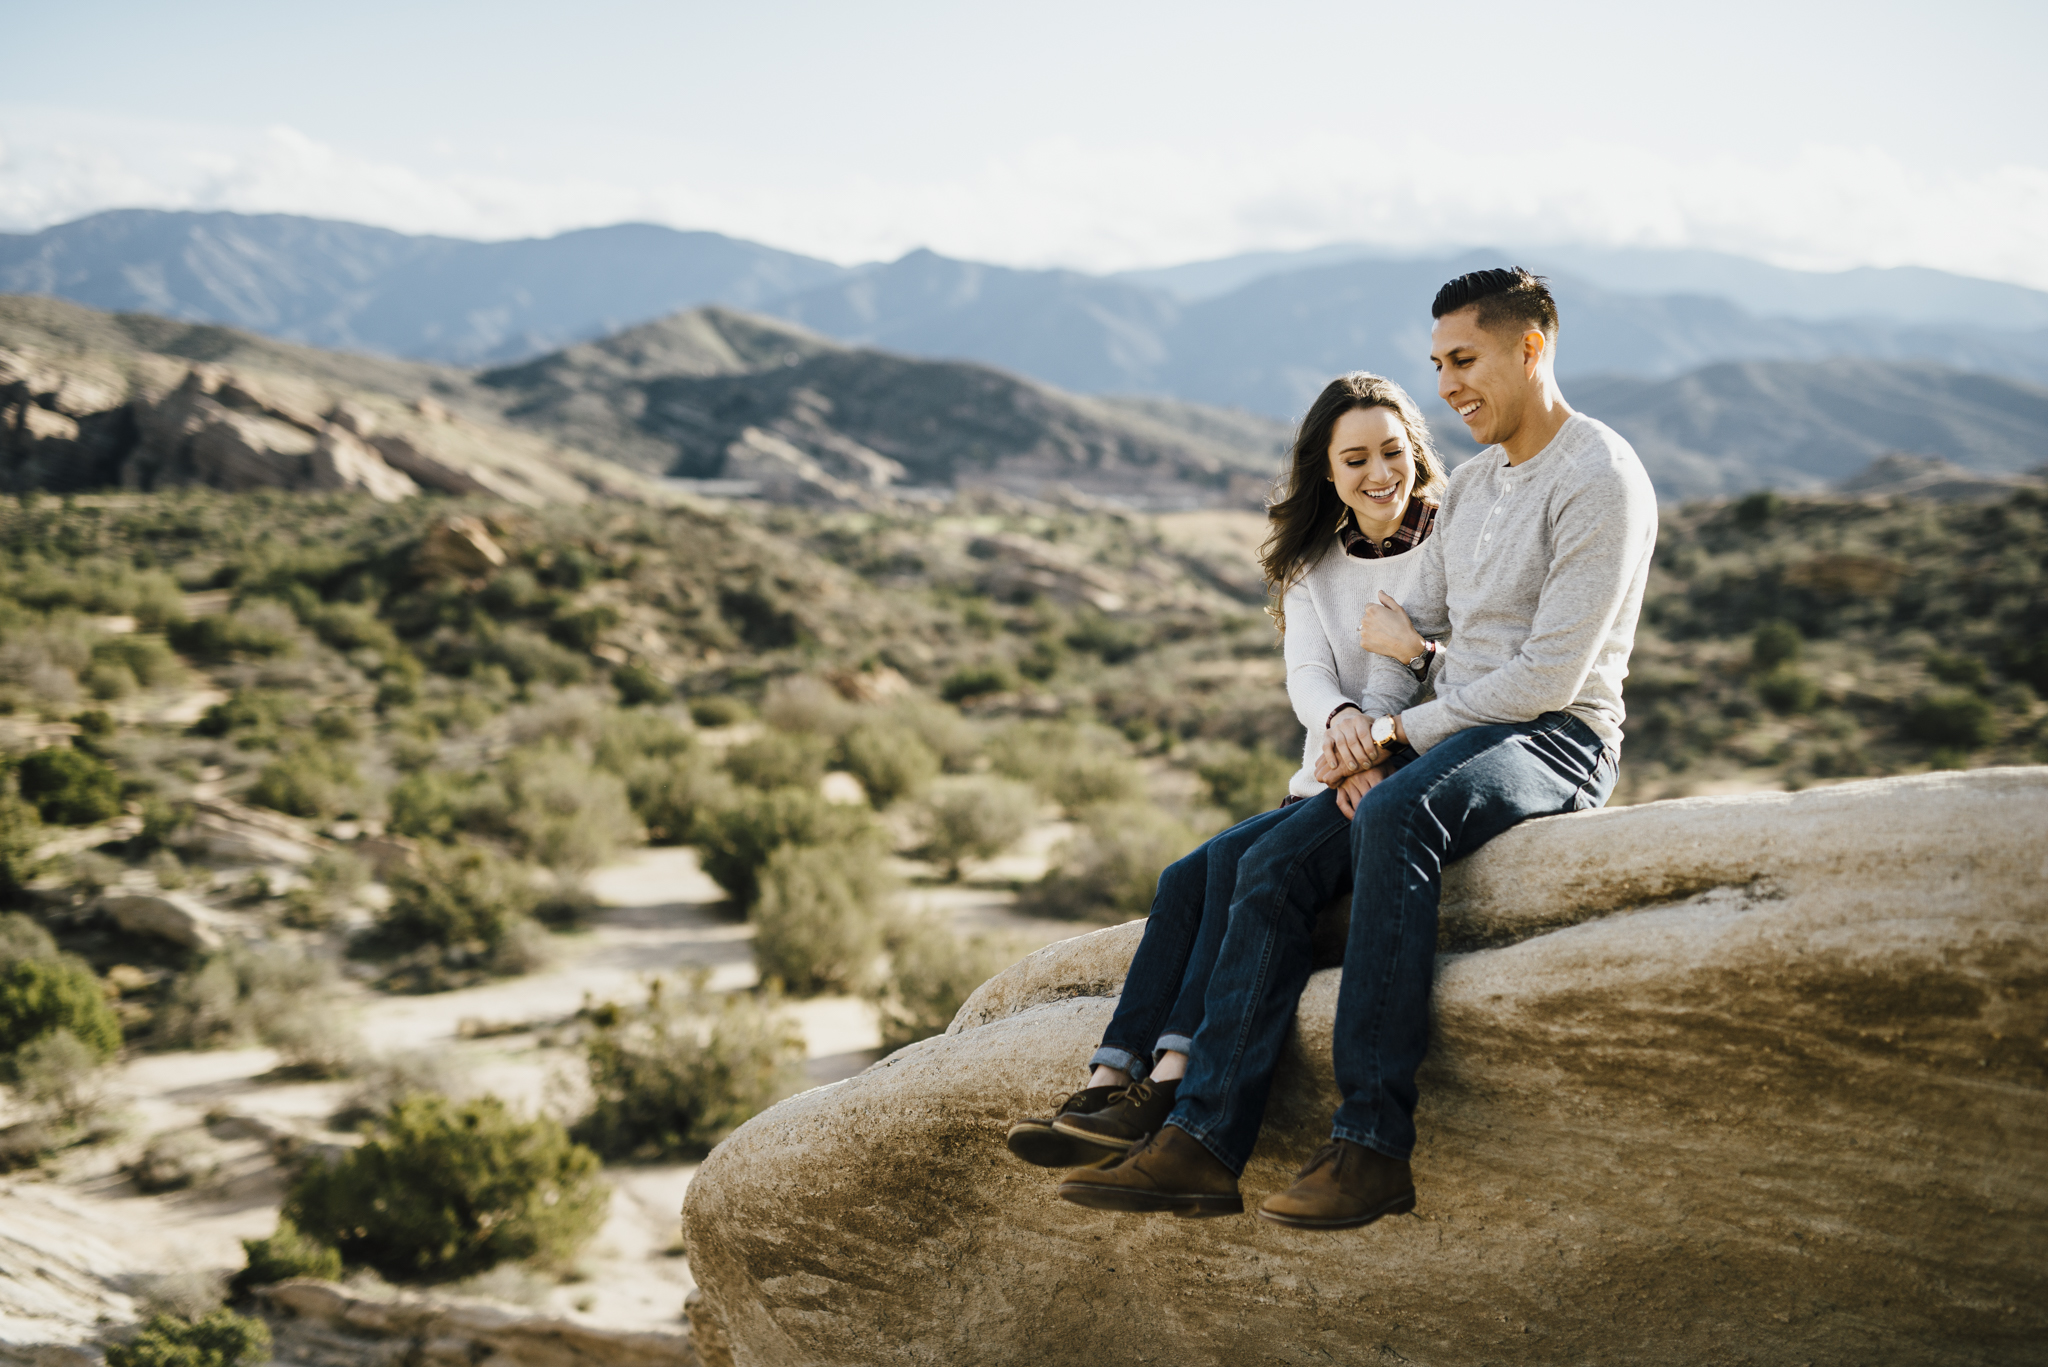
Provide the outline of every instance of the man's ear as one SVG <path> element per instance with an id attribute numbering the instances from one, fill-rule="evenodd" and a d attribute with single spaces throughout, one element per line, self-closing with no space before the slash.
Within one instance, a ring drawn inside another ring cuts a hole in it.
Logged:
<path id="1" fill-rule="evenodd" d="M 1550 354 L 1551 348 L 1549 340 L 1541 329 L 1531 327 L 1526 330 L 1521 340 L 1525 372 L 1532 374 Z"/>

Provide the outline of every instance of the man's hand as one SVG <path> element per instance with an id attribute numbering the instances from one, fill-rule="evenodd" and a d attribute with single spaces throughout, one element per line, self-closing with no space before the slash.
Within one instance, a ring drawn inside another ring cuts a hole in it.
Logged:
<path id="1" fill-rule="evenodd" d="M 1315 771 L 1317 781 L 1332 787 L 1340 780 L 1378 763 L 1385 757 L 1369 737 L 1373 719 L 1361 711 L 1348 710 L 1339 714 L 1327 729 L 1325 746 Z"/>
<path id="2" fill-rule="evenodd" d="M 1361 621 L 1359 643 L 1363 650 L 1392 658 L 1404 664 L 1424 652 L 1423 638 L 1415 631 L 1406 612 L 1392 596 L 1381 589 L 1376 603 L 1367 607 Z"/>
<path id="3" fill-rule="evenodd" d="M 1367 791 L 1390 776 L 1385 766 L 1376 766 L 1352 775 L 1337 785 L 1337 803 L 1346 820 L 1354 818 L 1359 802 Z"/>

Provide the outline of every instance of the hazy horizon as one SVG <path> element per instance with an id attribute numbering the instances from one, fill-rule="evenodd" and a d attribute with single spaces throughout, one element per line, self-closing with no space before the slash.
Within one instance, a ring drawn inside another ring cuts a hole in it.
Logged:
<path id="1" fill-rule="evenodd" d="M 1372 13 L 1331 5 L 1181 6 L 1170 14 L 1055 3 L 1023 17 L 915 2 L 876 14 L 808 4 L 748 8 L 597 3 L 569 15 L 531 5 L 356 6 L 344 17 L 217 1 L 174 12 L 123 3 L 38 8 L 10 19 L 21 52 L 79 52 L 81 61 L 19 63 L 0 106 L 0 230 L 23 232 L 123 207 L 293 213 L 480 240 L 508 240 L 635 220 L 722 233 L 845 264 L 893 259 L 918 246 L 974 261 L 1107 272 L 1354 241 L 1401 253 L 1493 244 L 1709 249 L 1810 269 L 1911 265 L 2048 288 L 2048 102 L 2026 56 L 2048 47 L 2048 12 L 2016 4 L 1725 6 L 1708 15 L 1603 4 L 1557 4 L 1538 16 L 1504 3 Z"/>

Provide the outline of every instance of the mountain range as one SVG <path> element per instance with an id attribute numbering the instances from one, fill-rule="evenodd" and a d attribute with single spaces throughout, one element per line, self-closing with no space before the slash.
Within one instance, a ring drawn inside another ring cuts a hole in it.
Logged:
<path id="1" fill-rule="evenodd" d="M 740 481 L 796 496 L 859 501 L 879 491 L 986 484 L 1029 490 L 1057 482 L 1142 508 L 1256 502 L 1301 407 L 1330 374 L 1362 365 L 1415 388 L 1454 462 L 1474 448 L 1429 392 L 1428 301 L 1443 278 L 1502 259 L 1498 252 L 1399 258 L 1346 247 L 1248 256 L 1119 276 L 1009 269 L 919 253 L 856 270 L 719 236 L 629 225 L 528 242 L 470 243 L 297 218 L 126 211 L 0 241 L 0 285 L 30 294 L 92 295 L 111 315 L 18 299 L 9 316 L 159 355 L 318 378 L 332 396 L 357 392 L 444 404 L 459 416 L 644 476 Z M 1937 456 L 1991 476 L 2035 469 L 2048 450 L 2048 302 L 2042 292 L 1926 271 L 1796 272 L 1707 253 L 1557 252 L 1561 372 L 1569 397 L 1635 442 L 1665 499 L 1833 485 L 1890 450 Z M 1632 292 L 1616 285 L 1671 282 L 1723 292 Z M 47 351 L 52 338 L 33 332 L 22 345 Z M 199 321 L 228 315 L 250 332 Z"/>
<path id="2" fill-rule="evenodd" d="M 787 319 L 839 340 L 929 358 L 983 362 L 1083 394 L 1154 394 L 1292 419 L 1331 373 L 1372 368 L 1428 392 L 1427 305 L 1443 279 L 1511 256 L 1494 250 L 1399 258 L 1353 246 L 1244 256 L 1113 276 L 1000 267 L 915 251 L 893 262 L 850 268 L 714 234 L 629 224 L 528 241 L 477 243 L 294 217 L 128 210 L 105 213 L 31 234 L 0 235 L 0 292 L 52 294 L 102 309 L 229 324 L 312 345 L 471 365 L 511 364 L 699 305 L 718 304 Z M 1714 362 L 1863 358 L 1933 363 L 2048 382 L 2048 293 L 1921 269 L 1802 272 L 1712 253 L 1548 248 L 1512 254 L 1552 276 L 1565 320 L 1558 361 L 1564 379 L 1620 374 L 1662 380 Z"/>

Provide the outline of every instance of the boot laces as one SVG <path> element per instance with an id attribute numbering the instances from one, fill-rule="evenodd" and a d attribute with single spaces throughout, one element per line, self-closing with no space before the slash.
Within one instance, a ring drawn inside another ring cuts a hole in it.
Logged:
<path id="1" fill-rule="evenodd" d="M 1345 1146 L 1339 1141 L 1333 1139 L 1325 1142 L 1296 1174 L 1297 1179 L 1304 1178 L 1317 1170 L 1327 1162 L 1334 1165 L 1333 1179 L 1340 1175 L 1346 1155 Z"/>

